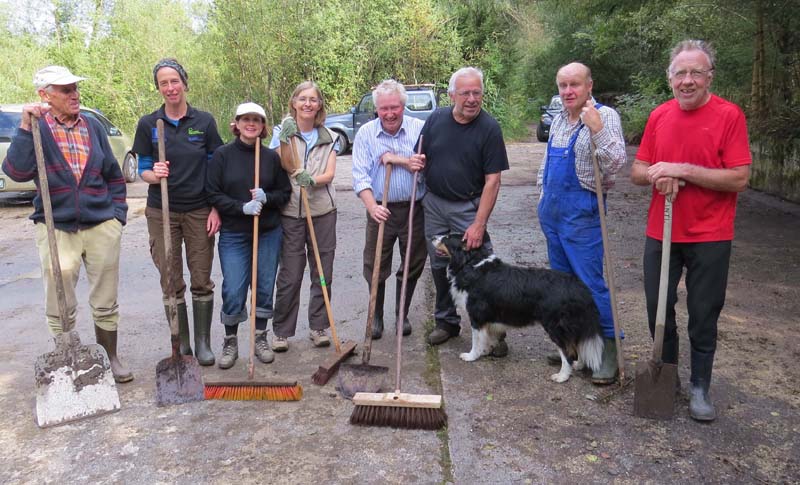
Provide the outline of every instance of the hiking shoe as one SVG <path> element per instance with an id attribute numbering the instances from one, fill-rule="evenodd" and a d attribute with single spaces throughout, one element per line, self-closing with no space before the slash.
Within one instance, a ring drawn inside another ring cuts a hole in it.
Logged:
<path id="1" fill-rule="evenodd" d="M 282 337 L 275 335 L 272 340 L 272 350 L 276 352 L 285 352 L 289 350 L 288 340 L 286 337 Z"/>
<path id="2" fill-rule="evenodd" d="M 311 339 L 315 347 L 326 347 L 330 345 L 330 340 L 325 331 L 326 330 L 315 330 L 311 329 L 309 337 Z"/>
<path id="3" fill-rule="evenodd" d="M 263 363 L 267 364 L 274 361 L 274 355 L 270 347 L 267 337 L 268 332 L 267 330 L 259 331 L 257 330 L 255 334 L 255 356 Z"/>
<path id="4" fill-rule="evenodd" d="M 218 367 L 222 369 L 228 369 L 232 367 L 238 358 L 238 343 L 236 334 L 231 336 L 226 336 L 224 339 L 222 354 L 219 360 Z"/>
<path id="5" fill-rule="evenodd" d="M 439 345 L 458 335 L 458 332 L 454 335 L 442 328 L 436 327 L 429 335 L 427 340 L 430 345 Z"/>

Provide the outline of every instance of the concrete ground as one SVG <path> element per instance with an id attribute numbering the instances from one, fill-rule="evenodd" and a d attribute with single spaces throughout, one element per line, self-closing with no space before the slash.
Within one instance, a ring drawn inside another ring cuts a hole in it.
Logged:
<path id="1" fill-rule="evenodd" d="M 796 279 L 772 280 L 783 270 L 799 273 L 797 246 L 798 208 L 755 193 L 743 196 L 740 212 L 758 223 L 741 238 L 749 245 L 748 234 L 775 234 L 757 242 L 764 272 L 731 275 L 733 290 L 769 284 L 782 295 L 777 304 L 757 308 L 747 318 L 767 318 L 785 330 L 760 336 L 761 341 L 740 341 L 727 329 L 714 391 L 721 417 L 712 425 L 699 425 L 687 417 L 685 395 L 678 396 L 674 421 L 654 422 L 632 416 L 633 388 L 595 388 L 586 376 L 577 373 L 565 384 L 553 384 L 544 356 L 553 347 L 539 327 L 509 332 L 510 355 L 504 359 L 485 358 L 470 364 L 457 358 L 470 344 L 468 324 L 462 323 L 462 336 L 434 349 L 425 344 L 424 337 L 431 325 L 433 289 L 427 270 L 415 294 L 410 315 L 415 331 L 403 341 L 403 388 L 406 392 L 443 394 L 448 415 L 448 428 L 438 432 L 355 427 L 347 423 L 354 405 L 337 394 L 334 380 L 320 388 L 309 379 L 331 349 L 313 349 L 305 322 L 307 282 L 304 287 L 298 332 L 286 354 L 278 354 L 273 365 L 256 364 L 256 378 L 296 378 L 305 391 L 300 402 L 241 402 L 209 401 L 159 408 L 154 403 L 156 362 L 169 355 L 169 338 L 143 216 L 145 186 L 140 182 L 129 185 L 131 209 L 123 240 L 119 304 L 121 308 L 121 355 L 137 376 L 132 383 L 118 386 L 123 409 L 117 413 L 44 430 L 33 424 L 33 363 L 36 356 L 53 349 L 42 319 L 42 287 L 28 206 L 3 205 L 0 218 L 0 316 L 5 334 L 0 345 L 0 482 L 5 483 L 458 483 L 679 483 L 688 481 L 717 483 L 796 482 L 800 479 L 798 460 L 798 371 L 789 365 L 777 366 L 769 378 L 785 384 L 780 393 L 756 374 L 760 365 L 737 363 L 738 357 L 771 345 L 775 354 L 760 353 L 761 361 L 775 362 L 782 355 L 796 364 L 797 311 L 799 298 Z M 647 192 L 622 181 L 611 198 L 609 222 L 616 259 L 621 317 L 626 333 L 626 356 L 630 366 L 647 358 L 650 347 L 640 279 Z M 503 187 L 489 227 L 499 256 L 513 264 L 545 266 L 546 250 L 536 217 L 535 172 L 541 159 L 543 143 L 509 144 L 512 169 L 503 174 Z M 361 274 L 365 210 L 350 188 L 350 156 L 339 158 L 336 180 L 339 208 L 332 306 L 340 336 L 361 342 L 368 303 L 367 285 Z M 393 317 L 388 317 L 386 337 L 374 343 L 371 363 L 394 369 Z M 204 368 L 204 378 L 246 378 L 247 331 L 241 327 L 240 358 L 233 369 Z M 84 278 L 80 281 L 79 330 L 85 342 L 93 341 Z M 728 329 L 747 313 L 731 297 Z M 215 353 L 219 354 L 223 332 L 216 320 L 211 334 Z M 386 315 L 393 315 L 394 283 L 388 283 Z M 783 254 L 769 258 L 762 256 L 780 248 Z M 217 266 L 213 275 L 219 288 L 221 276 Z M 684 360 L 680 378 L 689 381 Z"/>

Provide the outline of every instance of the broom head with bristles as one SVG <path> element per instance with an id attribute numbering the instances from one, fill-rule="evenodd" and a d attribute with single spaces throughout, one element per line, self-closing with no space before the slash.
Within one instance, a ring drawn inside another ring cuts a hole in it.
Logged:
<path id="1" fill-rule="evenodd" d="M 303 394 L 302 387 L 296 382 L 272 382 L 247 381 L 243 382 L 206 382 L 205 387 L 205 400 L 258 400 L 281 401 L 297 401 L 301 399 Z"/>
<path id="2" fill-rule="evenodd" d="M 447 417 L 442 407 L 442 395 L 420 395 L 395 392 L 393 393 L 357 393 L 352 397 L 355 406 L 349 422 L 354 425 L 373 426 L 379 426 L 406 429 L 439 430 L 447 424 Z"/>

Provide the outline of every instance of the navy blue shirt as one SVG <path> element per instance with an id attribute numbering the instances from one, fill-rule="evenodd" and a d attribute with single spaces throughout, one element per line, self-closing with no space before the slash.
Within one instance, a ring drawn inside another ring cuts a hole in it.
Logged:
<path id="1" fill-rule="evenodd" d="M 175 123 L 166 116 L 163 104 L 158 110 L 141 118 L 138 123 L 133 144 L 133 151 L 140 155 L 151 157 L 154 161 L 158 160 L 158 144 L 156 122 L 159 118 L 164 120 L 166 160 L 170 162 L 170 174 L 168 178 L 169 202 L 171 212 L 187 212 L 209 206 L 205 185 L 208 165 L 211 154 L 223 144 L 217 129 L 216 123 L 212 115 L 189 106 L 186 115 Z M 161 200 L 160 185 L 151 183 L 148 192 L 147 207 L 161 209 Z"/>

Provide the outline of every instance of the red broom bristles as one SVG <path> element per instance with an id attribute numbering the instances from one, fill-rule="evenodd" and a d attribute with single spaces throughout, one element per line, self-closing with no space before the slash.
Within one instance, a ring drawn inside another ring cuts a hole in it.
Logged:
<path id="1" fill-rule="evenodd" d="M 303 394 L 302 388 L 299 384 L 291 385 L 274 385 L 254 383 L 250 385 L 215 385 L 211 384 L 205 386 L 205 399 L 208 400 L 214 399 L 219 400 L 258 400 L 281 401 L 296 401 L 301 399 Z"/>

